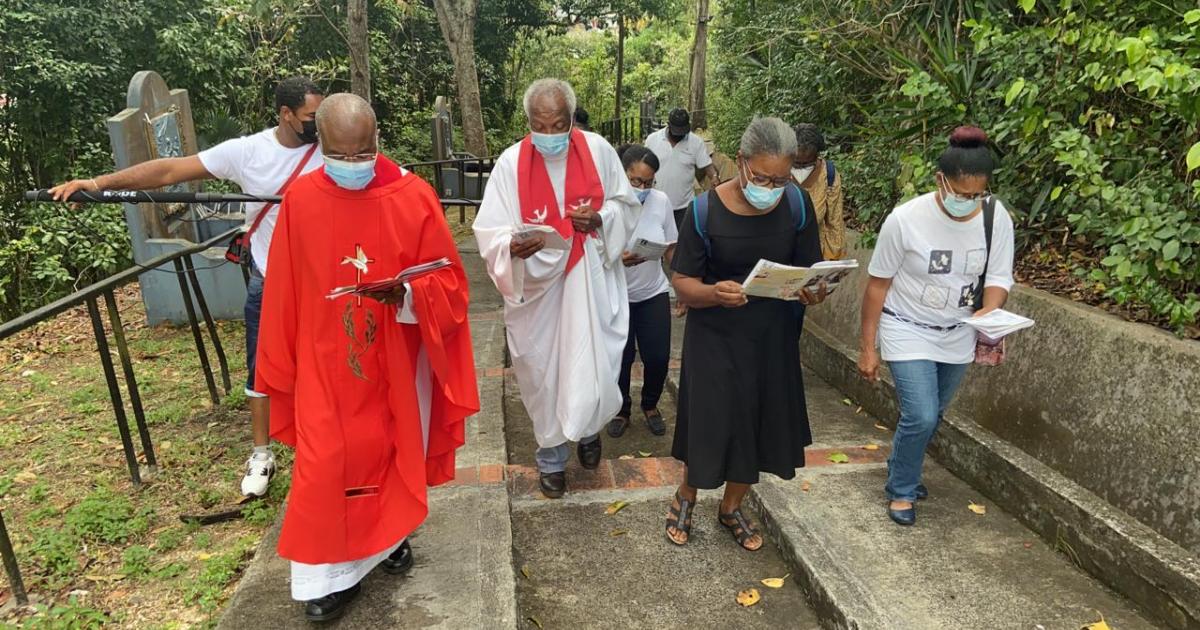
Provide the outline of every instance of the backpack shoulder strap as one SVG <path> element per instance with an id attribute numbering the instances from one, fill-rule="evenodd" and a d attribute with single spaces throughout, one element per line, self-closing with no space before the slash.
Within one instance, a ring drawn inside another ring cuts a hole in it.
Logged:
<path id="1" fill-rule="evenodd" d="M 696 196 L 693 202 L 694 222 L 694 228 L 704 244 L 706 255 L 711 255 L 711 243 L 707 233 L 708 201 L 708 191 Z"/>
<path id="2" fill-rule="evenodd" d="M 824 160 L 826 168 L 826 172 L 827 186 L 831 187 L 834 185 L 836 177 L 836 172 L 834 162 L 829 159 Z"/>
<path id="3" fill-rule="evenodd" d="M 985 240 L 985 260 L 983 270 L 978 280 L 974 300 L 975 310 L 983 308 L 983 300 L 984 288 L 992 249 L 994 224 L 996 212 L 997 200 L 994 196 L 988 196 L 983 202 L 983 217 Z"/>
<path id="4" fill-rule="evenodd" d="M 803 230 L 806 225 L 807 219 L 807 207 L 803 193 L 798 185 L 790 183 L 785 190 L 785 192 L 792 215 L 794 228 L 797 231 Z"/>

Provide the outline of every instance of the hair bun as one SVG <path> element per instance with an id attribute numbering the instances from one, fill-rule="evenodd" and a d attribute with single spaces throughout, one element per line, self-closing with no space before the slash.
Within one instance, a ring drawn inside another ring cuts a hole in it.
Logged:
<path id="1" fill-rule="evenodd" d="M 988 134 L 979 127 L 971 126 L 960 126 L 953 131 L 949 139 L 949 143 L 951 147 L 962 148 L 976 148 L 986 146 L 988 139 Z"/>

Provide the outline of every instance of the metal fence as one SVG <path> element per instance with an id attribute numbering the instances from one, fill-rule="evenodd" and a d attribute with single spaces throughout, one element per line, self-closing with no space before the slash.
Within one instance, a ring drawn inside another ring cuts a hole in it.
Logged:
<path id="1" fill-rule="evenodd" d="M 85 305 L 91 321 L 101 365 L 107 384 L 130 478 L 135 488 L 142 486 L 142 472 L 129 420 L 131 411 L 147 472 L 153 473 L 158 466 L 115 294 L 116 290 L 150 272 L 173 273 L 177 276 L 191 331 L 212 404 L 221 403 L 220 388 L 228 395 L 232 386 L 228 362 L 213 318 L 208 308 L 192 256 L 225 243 L 244 228 L 240 226 L 209 239 L 131 267 L 35 310 L 0 324 L 1 341 L 81 305 Z M 460 223 L 466 223 L 466 207 L 478 206 L 495 159 L 490 157 L 447 160 L 403 165 L 437 187 L 444 210 L 458 209 Z M 14 598 L 19 605 L 27 605 L 28 598 L 10 536 L 0 512 L 0 553 Z M 116 346 L 118 359 L 129 400 L 128 412 L 111 352 L 112 344 Z M 219 369 L 220 389 L 207 346 L 211 346 Z M 111 343 L 101 312 L 101 299 L 111 330 Z M 204 339 L 204 330 L 208 332 L 208 345 Z"/>
<path id="2" fill-rule="evenodd" d="M 594 127 L 595 131 L 607 139 L 614 147 L 629 143 L 642 143 L 648 135 L 662 127 L 653 118 L 645 116 L 629 116 L 600 122 Z"/>

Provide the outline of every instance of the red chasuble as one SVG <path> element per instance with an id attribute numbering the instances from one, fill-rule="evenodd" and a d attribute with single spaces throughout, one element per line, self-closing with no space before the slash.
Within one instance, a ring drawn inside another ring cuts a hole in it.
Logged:
<path id="1" fill-rule="evenodd" d="M 584 242 L 591 234 L 577 232 L 572 221 L 558 205 L 557 198 L 542 156 L 532 145 L 532 136 L 527 135 L 520 144 L 518 167 L 518 194 L 522 218 L 525 223 L 547 225 L 555 228 L 563 238 L 569 240 L 574 236 L 565 269 L 568 274 L 584 255 Z M 605 193 L 586 139 L 581 131 L 574 129 L 570 132 L 565 177 L 564 200 L 568 210 L 573 210 L 583 205 L 589 205 L 598 211 L 605 201 Z"/>
<path id="2" fill-rule="evenodd" d="M 467 314 L 468 284 L 437 195 L 427 183 L 379 156 L 374 181 L 362 192 L 339 188 L 320 169 L 296 180 L 284 197 L 270 250 L 257 357 L 256 388 L 271 397 L 271 437 L 296 449 L 292 483 L 278 549 L 282 557 L 308 564 L 338 563 L 367 557 L 386 549 L 412 532 L 427 516 L 426 487 L 450 481 L 455 475 L 455 450 L 464 443 L 464 419 L 480 409 Z M 397 323 L 397 307 L 354 296 L 324 297 L 335 287 L 396 276 L 403 269 L 444 256 L 454 265 L 411 282 L 417 324 Z M 422 349 L 429 362 L 432 387 L 428 445 L 425 449 L 416 382 L 418 358 Z"/>

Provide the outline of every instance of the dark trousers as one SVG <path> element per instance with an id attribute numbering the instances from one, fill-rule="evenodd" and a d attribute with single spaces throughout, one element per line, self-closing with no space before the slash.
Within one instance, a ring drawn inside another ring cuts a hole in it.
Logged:
<path id="1" fill-rule="evenodd" d="M 675 209 L 673 212 L 676 225 L 678 230 L 682 227 L 682 223 L 686 213 L 690 209 L 691 205 L 689 204 L 681 208 Z"/>
<path id="2" fill-rule="evenodd" d="M 644 370 L 641 404 L 642 410 L 651 410 L 656 408 L 662 393 L 667 375 L 671 340 L 670 299 L 666 292 L 648 300 L 630 304 L 629 334 L 623 356 L 619 384 L 623 397 L 623 405 L 620 413 L 621 417 L 630 417 L 632 404 L 630 393 L 631 372 L 635 354 L 640 355 Z"/>

